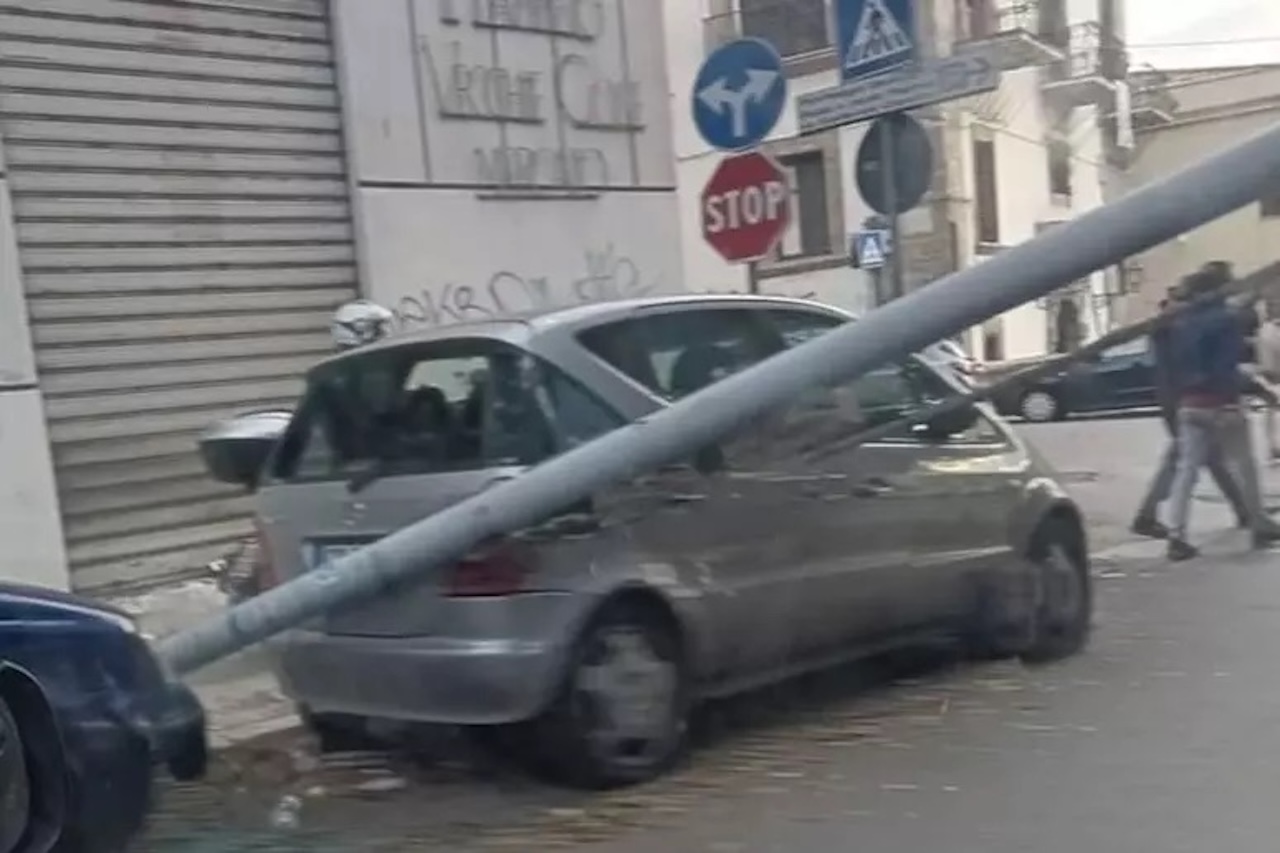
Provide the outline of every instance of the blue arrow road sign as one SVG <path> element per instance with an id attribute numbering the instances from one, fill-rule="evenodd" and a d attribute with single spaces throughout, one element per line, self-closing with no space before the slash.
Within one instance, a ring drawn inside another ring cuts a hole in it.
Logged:
<path id="1" fill-rule="evenodd" d="M 722 46 L 707 57 L 694 81 L 692 107 L 694 122 L 702 138 L 714 148 L 729 151 L 739 151 L 756 146 L 773 130 L 785 107 L 787 86 L 781 59 L 776 50 L 765 41 L 750 38 L 737 40 Z"/>
<path id="2" fill-rule="evenodd" d="M 842 81 L 849 82 L 877 74 L 913 61 L 917 55 L 917 44 L 914 9 L 914 0 L 835 0 L 836 27 Z"/>

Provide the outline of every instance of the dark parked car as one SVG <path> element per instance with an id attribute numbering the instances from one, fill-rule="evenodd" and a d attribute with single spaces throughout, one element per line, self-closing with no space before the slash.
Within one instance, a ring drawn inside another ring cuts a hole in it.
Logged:
<path id="1" fill-rule="evenodd" d="M 1020 416 L 1030 421 L 1042 422 L 1060 419 L 1075 413 L 1091 413 L 1153 407 L 1157 405 L 1155 381 L 1155 362 L 1148 338 L 1144 337 L 1105 350 L 1093 359 L 1077 362 L 1065 371 L 1024 384 L 1019 384 L 993 397 L 992 402 L 1000 413 L 1007 416 Z"/>
<path id="2" fill-rule="evenodd" d="M 0 853 L 88 853 L 120 853 L 140 829 L 151 806 L 154 767 L 164 765 L 179 780 L 198 778 L 205 772 L 207 753 L 204 713 L 192 691 L 168 677 L 128 615 L 101 604 L 52 590 L 0 583 Z"/>
<path id="3" fill-rule="evenodd" d="M 958 640 L 976 652 L 1042 661 L 1076 653 L 1086 642 L 1092 613 L 1087 544 L 1080 511 L 1035 453 L 985 406 L 970 406 L 858 445 L 858 434 L 964 390 L 957 378 L 925 357 L 908 357 L 850 381 L 816 389 L 674 464 L 638 475 L 568 507 L 548 506 L 545 522 L 517 531 L 377 600 L 326 615 L 269 643 L 281 683 L 322 739 L 335 744 L 373 720 L 458 724 L 572 784 L 603 786 L 635 782 L 661 772 L 681 750 L 691 705 L 702 700 L 922 638 Z M 298 576 L 612 429 L 643 418 L 742 369 L 854 319 L 828 306 L 781 297 L 661 297 L 607 303 L 407 334 L 326 360 L 311 369 L 303 398 L 280 441 L 258 416 L 210 431 L 203 445 L 215 477 L 257 489 L 263 587 Z"/>

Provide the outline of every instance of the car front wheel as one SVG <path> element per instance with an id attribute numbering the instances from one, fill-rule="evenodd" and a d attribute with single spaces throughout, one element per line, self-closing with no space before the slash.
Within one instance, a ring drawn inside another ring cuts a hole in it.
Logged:
<path id="1" fill-rule="evenodd" d="M 536 767 L 556 781 L 578 787 L 599 789 L 639 783 L 661 774 L 678 758 L 686 739 L 689 692 L 683 649 L 674 620 L 658 606 L 624 599 L 604 607 L 580 637 L 558 695 L 551 706 L 531 727 Z"/>
<path id="2" fill-rule="evenodd" d="M 5 701 L 0 696 L 0 853 L 11 853 L 16 850 L 18 844 L 28 827 L 32 797 L 25 750 L 18 724 Z"/>
<path id="3" fill-rule="evenodd" d="M 1034 608 L 1031 642 L 1021 655 L 1024 662 L 1033 664 L 1054 661 L 1076 654 L 1087 644 L 1092 625 L 1093 591 L 1085 546 L 1072 525 L 1060 519 L 1051 519 L 1044 524 L 1036 538 L 1031 556 L 1037 570 L 1034 577 Z"/>
<path id="4" fill-rule="evenodd" d="M 1019 406 L 1019 412 L 1026 420 L 1034 422 L 1046 422 L 1059 419 L 1062 415 L 1061 405 L 1057 397 L 1049 391 L 1037 389 L 1026 392 L 1022 397 Z"/>

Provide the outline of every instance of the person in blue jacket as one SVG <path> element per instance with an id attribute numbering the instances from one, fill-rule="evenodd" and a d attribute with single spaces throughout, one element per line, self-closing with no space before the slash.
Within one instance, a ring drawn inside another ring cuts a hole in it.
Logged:
<path id="1" fill-rule="evenodd" d="M 1168 556 L 1175 561 L 1195 557 L 1199 551 L 1188 543 L 1187 532 L 1192 495 L 1201 470 L 1215 453 L 1220 453 L 1234 474 L 1243 499 L 1255 547 L 1265 547 L 1280 541 L 1280 527 L 1266 514 L 1262 500 L 1256 463 L 1253 456 L 1248 422 L 1242 400 L 1245 384 L 1240 368 L 1246 354 L 1246 338 L 1238 313 L 1219 292 L 1230 279 L 1229 269 L 1220 264 L 1210 264 L 1185 280 L 1184 290 L 1193 303 L 1170 324 L 1168 342 L 1171 370 L 1177 391 L 1178 462 L 1170 501 Z"/>

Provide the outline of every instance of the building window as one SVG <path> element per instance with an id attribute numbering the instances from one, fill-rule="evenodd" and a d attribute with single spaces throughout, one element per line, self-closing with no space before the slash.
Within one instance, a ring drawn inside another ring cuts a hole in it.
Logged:
<path id="1" fill-rule="evenodd" d="M 823 151 L 815 150 L 783 156 L 778 159 L 790 182 L 790 220 L 778 248 L 778 256 L 782 259 L 830 255 L 833 250 L 828 206 L 826 165 Z"/>
<path id="2" fill-rule="evenodd" d="M 1264 197 L 1260 201 L 1260 208 L 1261 216 L 1265 218 L 1271 218 L 1280 217 L 1280 192 L 1276 192 Z"/>
<path id="3" fill-rule="evenodd" d="M 972 148 L 973 160 L 975 213 L 978 244 L 1000 244 L 996 171 L 995 144 L 993 140 L 974 139 Z"/>
<path id="4" fill-rule="evenodd" d="M 829 48 L 831 43 L 828 33 L 826 2 L 822 0 L 740 0 L 742 36 L 760 38 L 771 43 L 782 56 L 792 56 Z"/>
<path id="5" fill-rule="evenodd" d="M 1058 138 L 1051 138 L 1046 142 L 1049 184 L 1051 196 L 1072 196 L 1072 150 L 1069 141 Z"/>

